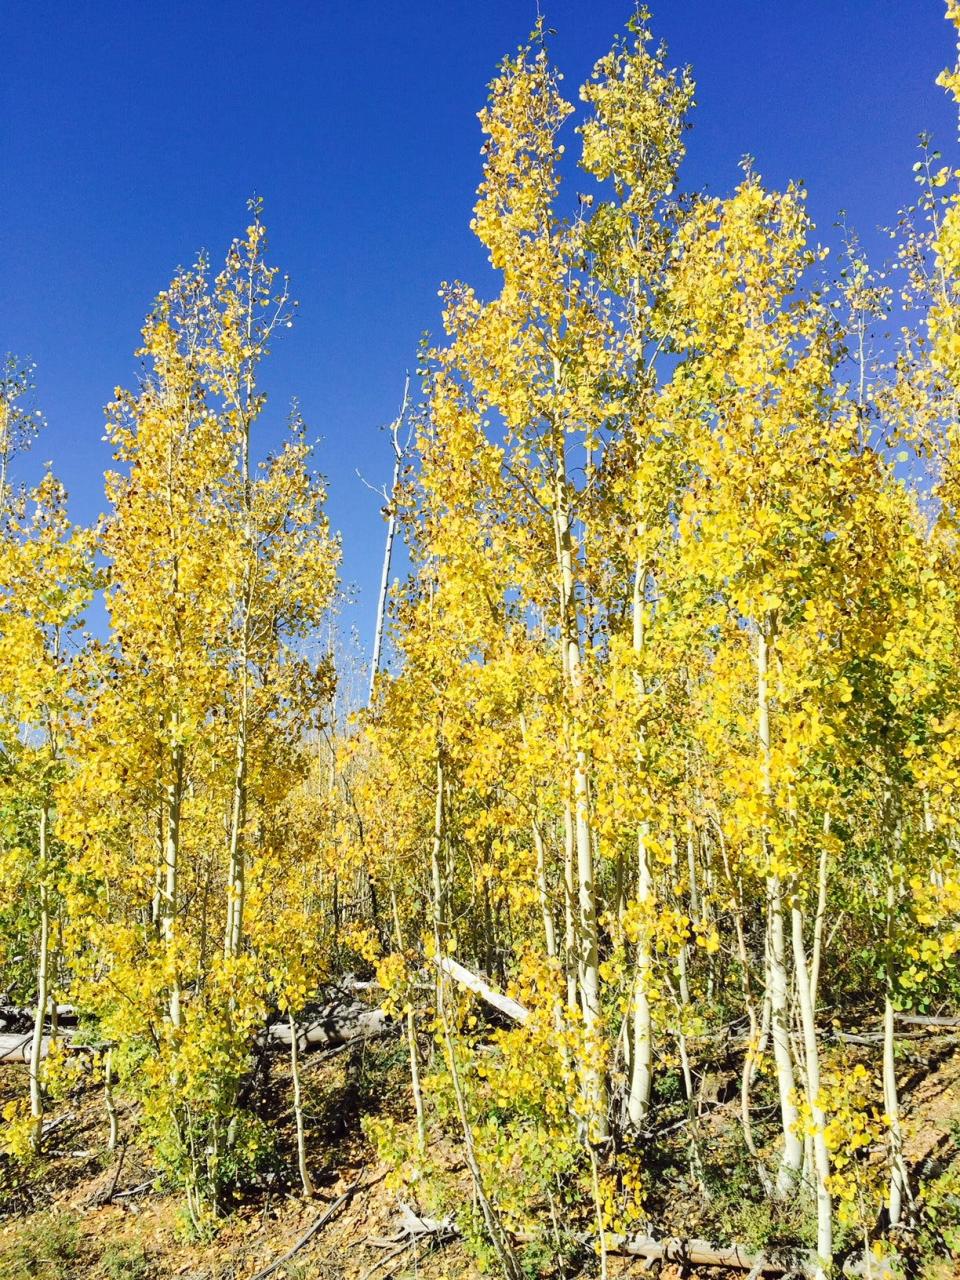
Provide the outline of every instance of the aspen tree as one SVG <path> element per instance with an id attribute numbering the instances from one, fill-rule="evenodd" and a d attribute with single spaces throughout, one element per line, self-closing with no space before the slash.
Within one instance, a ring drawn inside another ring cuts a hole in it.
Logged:
<path id="1" fill-rule="evenodd" d="M 44 1110 L 41 1066 L 45 1023 L 57 998 L 55 953 L 57 928 L 67 867 L 57 829 L 56 789 L 65 771 L 65 756 L 79 697 L 77 670 L 84 614 L 94 591 L 93 540 L 90 532 L 73 528 L 68 520 L 65 490 L 49 472 L 37 488 L 25 497 L 23 516 L 12 515 L 0 548 L 0 701 L 2 756 L 2 838 L 5 907 L 26 896 L 33 919 L 34 1013 L 29 1056 L 31 1143 L 39 1151 Z"/>
<path id="2" fill-rule="evenodd" d="M 671 496 L 669 429 L 651 404 L 657 357 L 669 346 L 669 331 L 659 330 L 654 318 L 678 211 L 669 204 L 684 151 L 682 136 L 693 93 L 691 76 L 667 70 L 664 48 L 651 48 L 651 34 L 641 20 L 629 24 L 633 42 L 621 41 L 597 66 L 580 94 L 593 112 L 580 128 L 583 141 L 582 166 L 600 183 L 612 180 L 617 198 L 602 202 L 581 229 L 585 248 L 593 254 L 593 270 L 622 313 L 619 341 L 625 415 L 624 441 L 600 490 L 621 484 L 628 489 L 629 515 L 636 531 L 631 563 L 618 568 L 632 577 L 631 638 L 641 757 L 637 767 L 643 771 L 644 705 L 647 693 L 643 651 L 650 622 L 650 598 Z M 636 897 L 640 918 L 630 1042 L 631 1078 L 626 1109 L 630 1124 L 637 1129 L 645 1122 L 652 1086 L 652 1022 L 649 998 L 654 887 L 649 818 L 643 818 L 638 828 Z M 612 539 L 604 539 L 608 547 L 617 546 L 616 530 Z"/>
<path id="3" fill-rule="evenodd" d="M 675 300 L 690 309 L 689 336 L 702 349 L 701 372 L 709 391 L 711 424 L 698 441 L 701 480 L 685 500 L 683 528 L 697 559 L 690 564 L 696 573 L 706 570 L 728 598 L 735 620 L 747 622 L 754 636 L 757 764 L 752 780 L 758 800 L 743 803 L 758 866 L 764 869 L 767 906 L 766 978 L 783 1129 L 783 1152 L 777 1190 L 785 1196 L 799 1178 L 802 1156 L 788 1000 L 791 969 L 797 981 L 802 1015 L 805 1084 L 817 1155 L 818 1251 L 823 1268 L 829 1267 L 832 1254 L 832 1212 L 829 1189 L 829 1165 L 818 1086 L 819 1055 L 804 941 L 804 921 L 797 905 L 787 908 L 784 885 L 794 894 L 795 869 L 781 838 L 794 822 L 790 783 L 781 774 L 781 733 L 774 726 L 774 707 L 783 701 L 782 677 L 797 609 L 817 609 L 819 595 L 829 588 L 829 549 L 841 511 L 845 439 L 836 422 L 830 422 L 827 390 L 834 358 L 829 327 L 813 302 L 787 303 L 801 271 L 812 263 L 801 193 L 791 188 L 781 197 L 767 195 L 751 175 L 727 205 L 708 204 L 682 234 Z M 828 486 L 796 502 L 791 478 L 800 472 Z M 793 964 L 786 944 L 792 936 Z"/>
<path id="4" fill-rule="evenodd" d="M 185 1184 L 195 1222 L 222 1203 L 237 1156 L 239 1126 L 254 1123 L 238 1109 L 239 1090 L 270 993 L 253 932 L 245 925 L 246 903 L 287 855 L 277 817 L 310 768 L 297 746 L 330 701 L 332 671 L 308 654 L 332 598 L 338 549 L 323 517 L 324 487 L 314 472 L 302 422 L 294 413 L 288 440 L 258 467 L 252 462 L 250 428 L 264 406 L 253 372 L 279 319 L 287 320 L 286 290 L 273 291 L 274 270 L 263 265 L 263 230 L 257 211 L 245 239 L 231 249 L 226 269 L 210 287 L 205 263 L 178 275 L 161 297 L 144 330 L 148 374 L 138 394 L 120 393 L 111 411 L 111 438 L 126 472 L 107 478 L 113 509 L 102 540 L 110 563 L 107 599 L 112 631 L 72 787 L 71 833 L 84 879 L 90 943 L 107 961 L 93 970 L 88 996 L 109 1038 L 118 1041 L 117 1067 L 124 1068 L 147 1044 L 148 1122 Z"/>

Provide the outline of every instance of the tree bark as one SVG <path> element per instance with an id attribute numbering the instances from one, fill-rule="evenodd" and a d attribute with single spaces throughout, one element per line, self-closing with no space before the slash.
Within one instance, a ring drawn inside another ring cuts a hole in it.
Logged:
<path id="1" fill-rule="evenodd" d="M 178 911 L 178 869 L 184 762 L 182 745 L 175 744 L 172 755 L 173 777 L 166 789 L 166 826 L 164 850 L 164 898 L 161 919 L 161 936 L 169 954 L 173 951 L 175 944 L 176 919 Z M 170 1021 L 178 1029 L 182 1024 L 179 979 L 174 975 L 168 997 Z M 173 725 L 175 734 L 178 721 L 174 716 Z"/>
<path id="2" fill-rule="evenodd" d="M 42 1137 L 43 1117 L 43 1093 L 40 1077 L 40 1067 L 44 1046 L 43 1026 L 47 1014 L 49 979 L 50 937 L 50 916 L 47 857 L 48 853 L 48 833 L 49 811 L 45 801 L 40 810 L 39 835 L 39 875 L 40 931 L 37 965 L 37 995 L 33 1031 L 30 1050 L 30 1098 L 31 1114 L 34 1124 L 32 1139 L 34 1150 L 39 1152 Z"/>
<path id="3" fill-rule="evenodd" d="M 771 1022 L 783 1137 L 783 1152 L 777 1180 L 777 1193 L 785 1198 L 795 1189 L 803 1160 L 803 1143 L 797 1132 L 799 1117 L 795 1101 L 795 1076 L 789 1034 L 788 982 L 786 964 L 782 887 L 779 874 L 768 874 L 766 884 L 768 923 L 766 955 L 766 981 L 771 1010 Z M 761 758 L 762 793 L 769 810 L 772 803 L 771 744 L 768 685 L 770 622 L 766 619 L 758 626 L 757 675 L 758 735 Z M 765 817 L 763 840 L 765 851 L 768 843 L 766 832 L 768 813 Z"/>
<path id="4" fill-rule="evenodd" d="M 595 875 L 586 751 L 568 713 L 567 736 L 573 756 L 572 794 L 574 847 L 576 863 L 578 968 L 579 990 L 588 1056 L 595 1054 L 601 1015 L 599 993 L 599 955 Z M 574 560 L 564 442 L 562 425 L 558 424 L 555 433 L 555 500 L 553 512 L 559 576 L 559 598 L 561 629 L 561 658 L 567 698 L 575 704 L 582 687 L 580 642 L 575 593 Z M 595 1063 L 587 1061 L 584 1065 L 584 1085 L 587 1101 L 591 1139 L 604 1139 L 608 1133 L 607 1093 L 604 1075 Z M 554 365 L 554 381 L 559 385 L 559 364 Z"/>
<path id="5" fill-rule="evenodd" d="M 530 1012 L 516 1000 L 497 991 L 477 975 L 469 971 L 448 955 L 437 954 L 434 958 L 438 969 L 472 992 L 513 1021 L 524 1024 L 530 1020 Z"/>
<path id="6" fill-rule="evenodd" d="M 833 1242 L 832 1197 L 829 1189 L 830 1163 L 825 1135 L 826 1117 L 820 1101 L 820 1060 L 810 979 L 803 936 L 803 916 L 799 906 L 794 906 L 791 912 L 794 959 L 806 1071 L 806 1089 L 813 1127 L 813 1146 L 817 1211 L 817 1229 L 818 1277 L 828 1275 L 832 1266 Z"/>
<path id="7" fill-rule="evenodd" d="M 653 882 L 648 849 L 649 823 L 641 822 L 637 836 L 637 902 L 640 914 L 633 989 L 633 1022 L 631 1042 L 631 1067 L 627 1109 L 628 1124 L 635 1130 L 642 1128 L 648 1116 L 653 1082 L 653 1042 L 651 1009 L 648 995 L 651 978 L 652 962 L 649 933 L 649 915 L 652 908 Z M 638 661 L 643 650 L 645 635 L 643 611 L 647 577 L 646 565 L 638 561 L 634 575 L 632 610 L 632 639 L 634 656 Z M 642 675 L 634 677 L 638 711 L 642 711 L 646 691 Z M 641 726 L 640 735 L 642 745 L 643 731 Z"/>
<path id="8" fill-rule="evenodd" d="M 293 1106 L 296 1129 L 297 1153 L 298 1168 L 304 1195 L 313 1198 L 315 1191 L 307 1164 L 304 1120 L 302 1102 L 302 1095 L 299 1065 L 299 1046 L 296 1021 L 292 1010 L 289 1014 L 290 1040 L 290 1058 L 293 1094 Z"/>
<path id="9" fill-rule="evenodd" d="M 409 389 L 409 374 L 405 380 L 403 396 L 399 415 L 391 428 L 391 437 L 394 456 L 394 463 L 391 484 L 387 501 L 387 527 L 377 608 L 371 664 L 368 702 L 372 702 L 376 679 L 380 665 L 389 577 L 396 526 L 396 498 L 403 458 L 403 449 L 399 441 L 399 432 L 406 415 Z"/>

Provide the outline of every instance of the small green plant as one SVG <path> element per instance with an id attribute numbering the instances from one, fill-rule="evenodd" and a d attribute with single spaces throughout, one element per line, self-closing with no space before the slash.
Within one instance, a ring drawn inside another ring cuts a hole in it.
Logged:
<path id="1" fill-rule="evenodd" d="M 960 1169 L 954 1164 L 922 1187 L 921 1229 L 919 1241 L 922 1252 L 930 1258 L 942 1258 L 945 1253 L 953 1257 L 960 1255 Z"/>
<path id="2" fill-rule="evenodd" d="M 0 1255 L 0 1280 L 72 1280 L 80 1273 L 81 1241 L 79 1225 L 75 1217 L 65 1212 L 51 1212 L 39 1216 L 24 1225 L 10 1248 Z"/>
<path id="3" fill-rule="evenodd" d="M 100 1271 L 105 1280 L 146 1280 L 150 1273 L 150 1267 L 145 1251 L 140 1243 L 126 1245 L 109 1245 L 100 1259 Z"/>

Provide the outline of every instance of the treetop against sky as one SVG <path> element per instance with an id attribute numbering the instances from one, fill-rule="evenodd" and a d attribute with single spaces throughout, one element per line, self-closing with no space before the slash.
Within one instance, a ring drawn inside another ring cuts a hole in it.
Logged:
<path id="1" fill-rule="evenodd" d="M 268 12 L 252 4 L 65 5 L 40 1 L 4 12 L 5 69 L 0 86 L 0 346 L 38 361 L 38 396 L 50 424 L 29 465 L 34 476 L 51 457 L 70 492 L 73 517 L 91 521 L 104 506 L 102 475 L 111 458 L 103 433 L 103 406 L 137 371 L 133 350 L 145 312 L 177 263 L 189 264 L 203 247 L 216 263 L 244 223 L 250 193 L 262 195 L 273 250 L 301 304 L 296 325 L 278 341 L 265 375 L 272 398 L 260 440 L 264 448 L 281 440 L 291 395 L 297 395 L 330 482 L 329 518 L 344 533 L 344 578 L 361 589 L 352 617 L 367 640 L 372 629 L 381 538 L 376 500 L 355 474 L 381 485 L 391 468 L 389 440 L 378 428 L 393 417 L 422 332 L 440 330 L 437 288 L 442 279 L 487 279 L 485 253 L 468 228 L 481 166 L 478 112 L 499 59 L 525 39 L 537 16 L 534 0 L 490 0 L 480 8 L 431 0 L 378 7 L 342 3 L 289 3 Z M 890 250 L 879 231 L 914 194 L 909 175 L 920 131 L 948 146 L 955 131 L 950 105 L 932 79 L 952 58 L 950 32 L 934 0 L 816 0 L 796 7 L 755 0 L 660 0 L 652 12 L 654 33 L 668 42 L 670 61 L 692 66 L 698 88 L 683 185 L 727 195 L 739 178 L 738 160 L 749 153 L 769 186 L 803 179 L 820 237 L 831 243 L 841 208 L 876 259 Z M 551 49 L 570 97 L 631 15 L 631 5 L 610 0 L 553 0 L 545 9 Z M 568 145 L 568 199 L 575 205 L 577 146 Z"/>

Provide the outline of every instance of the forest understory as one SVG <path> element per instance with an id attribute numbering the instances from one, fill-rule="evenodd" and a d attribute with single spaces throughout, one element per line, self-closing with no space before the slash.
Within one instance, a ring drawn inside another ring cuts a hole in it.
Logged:
<path id="1" fill-rule="evenodd" d="M 306 1053 L 301 1084 L 315 1194 L 306 1198 L 296 1174 L 297 1152 L 288 1057 L 272 1048 L 258 1062 L 252 1107 L 274 1134 L 276 1145 L 260 1179 L 244 1189 L 225 1224 L 206 1241 L 191 1236 L 179 1194 L 164 1186 L 149 1146 L 137 1141 L 136 1106 L 120 1107 L 118 1143 L 110 1150 L 102 1087 L 85 1073 L 48 1114 L 43 1159 L 26 1170 L 7 1160 L 3 1165 L 0 1270 L 1 1280 L 73 1280 L 155 1280 L 174 1275 L 189 1280 L 304 1280 L 316 1276 L 353 1280 L 379 1276 L 402 1280 L 473 1280 L 489 1273 L 489 1256 L 422 1208 L 415 1185 L 397 1186 L 395 1163 L 383 1160 L 362 1130 L 362 1116 L 413 1124 L 406 1058 L 398 1026 L 387 1026 L 382 1034 Z M 742 1147 L 735 1139 L 739 1065 L 734 1042 L 716 1051 L 701 1083 L 697 1120 L 691 1126 L 685 1106 L 665 1098 L 657 1101 L 653 1123 L 660 1136 L 649 1211 L 659 1240 L 674 1243 L 675 1261 L 610 1254 L 610 1276 L 655 1275 L 667 1280 L 698 1274 L 718 1280 L 743 1280 L 754 1261 L 766 1253 L 772 1274 L 791 1275 L 789 1261 L 806 1253 L 803 1211 L 771 1215 Z M 928 1026 L 908 1030 L 902 1047 L 904 1152 L 914 1178 L 950 1177 L 960 1171 L 960 1031 Z M 594 1223 L 584 1212 L 559 1218 L 554 1242 L 517 1246 L 525 1275 L 574 1279 L 596 1275 L 598 1262 Z M 473 1194 L 456 1132 L 438 1136 L 433 1155 L 451 1205 L 469 1205 Z M 679 1251 L 706 1235 L 715 1248 L 738 1245 L 745 1263 L 737 1268 L 683 1261 Z M 938 1256 L 929 1243 L 914 1272 L 926 1280 L 944 1280 L 956 1274 L 956 1263 Z M 0 1077 L 0 1102 L 16 1098 L 26 1085 L 26 1067 L 9 1067 Z M 853 1056 L 875 1071 L 875 1038 L 868 1027 L 857 1033 L 874 1043 Z M 878 1259 L 874 1275 L 885 1276 Z"/>

